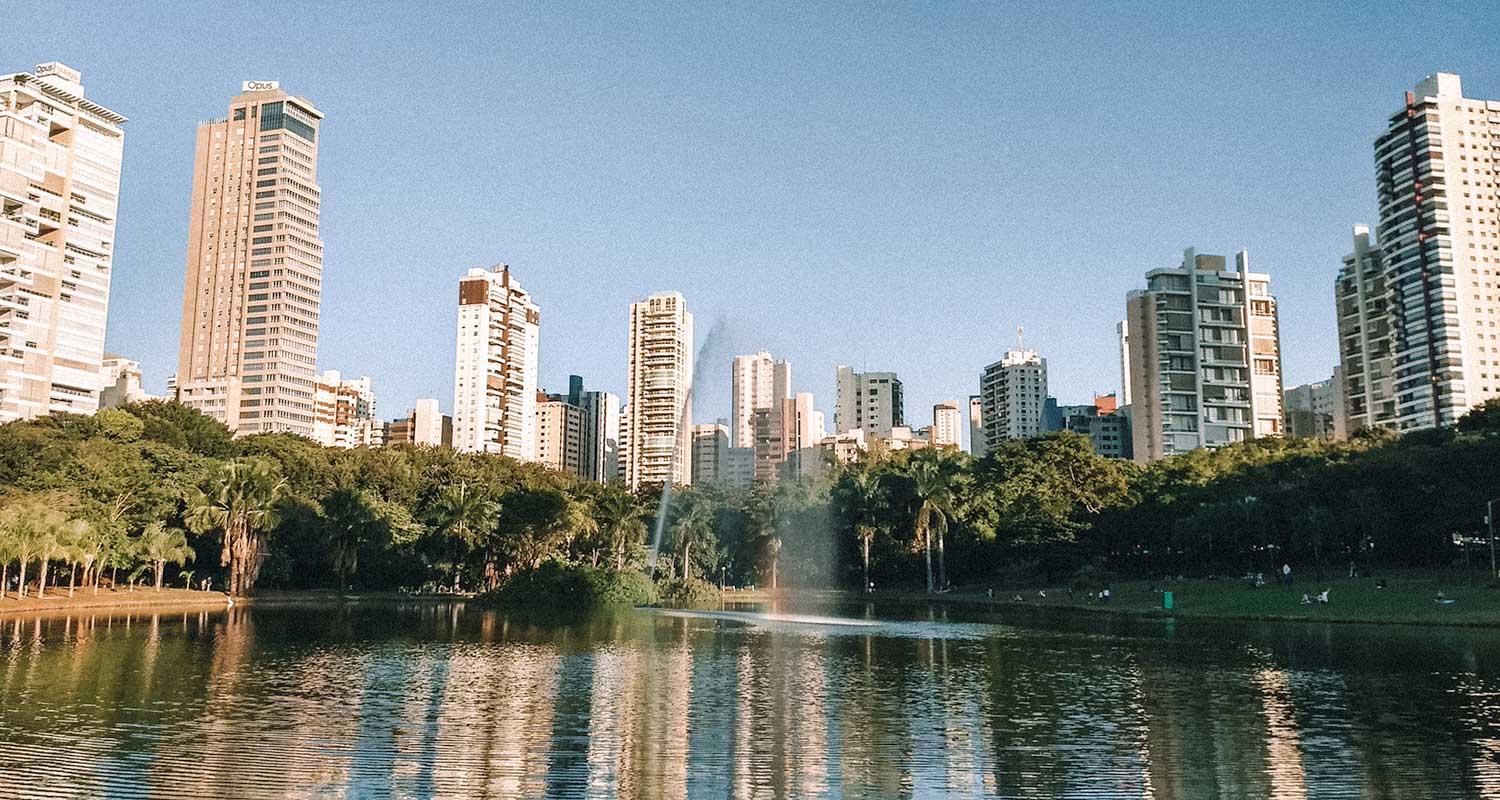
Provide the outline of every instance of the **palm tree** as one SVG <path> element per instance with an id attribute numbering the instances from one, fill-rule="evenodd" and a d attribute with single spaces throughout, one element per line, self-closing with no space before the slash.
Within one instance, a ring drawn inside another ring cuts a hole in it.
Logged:
<path id="1" fill-rule="evenodd" d="M 170 528 L 159 521 L 147 526 L 135 544 L 135 556 L 146 563 L 142 566 L 154 569 L 154 584 L 156 591 L 161 591 L 163 587 L 165 565 L 169 562 L 180 566 L 195 559 L 195 552 L 187 543 L 185 532 L 177 528 Z M 132 573 L 133 577 L 139 573 Z"/>
<path id="2" fill-rule="evenodd" d="M 253 588 L 263 560 L 264 534 L 279 522 L 278 508 L 287 491 L 287 483 L 274 463 L 254 458 L 232 459 L 223 466 L 207 492 L 195 489 L 190 497 L 186 516 L 189 526 L 200 532 L 216 530 L 223 534 L 221 565 L 230 567 L 229 593 L 234 596 L 246 595 Z"/>
<path id="3" fill-rule="evenodd" d="M 628 546 L 632 543 L 643 540 L 647 530 L 643 511 L 633 496 L 618 483 L 610 483 L 594 503 L 594 516 L 599 528 L 604 535 L 605 545 L 614 552 L 615 570 L 623 569 Z"/>
<path id="4" fill-rule="evenodd" d="M 4 599 L 7 593 L 9 564 L 17 558 L 16 538 L 8 528 L 0 525 L 0 599 Z"/>
<path id="5" fill-rule="evenodd" d="M 845 473 L 847 477 L 856 535 L 861 545 L 863 566 L 863 576 L 862 591 L 868 590 L 870 585 L 869 575 L 870 549 L 874 537 L 878 529 L 876 522 L 878 510 L 883 502 L 884 491 L 878 474 L 867 468 L 855 467 Z"/>
<path id="6" fill-rule="evenodd" d="M 954 495 L 952 477 L 936 454 L 929 456 L 923 452 L 913 458 L 909 467 L 915 495 L 919 503 L 916 519 L 916 533 L 925 548 L 927 589 L 930 594 L 935 590 L 932 570 L 933 530 L 937 531 L 937 548 L 939 564 L 939 588 L 946 588 L 946 574 L 944 552 L 944 537 L 954 513 Z"/>
<path id="7" fill-rule="evenodd" d="M 672 534 L 674 543 L 681 552 L 682 558 L 682 575 L 684 580 L 691 580 L 693 576 L 691 557 L 693 547 L 706 545 L 713 540 L 713 511 L 712 506 L 695 493 L 683 493 L 678 500 L 678 511 L 672 523 Z"/>
<path id="8" fill-rule="evenodd" d="M 48 549 L 48 542 L 66 522 L 66 517 L 61 508 L 66 505 L 59 498 L 42 494 L 21 494 L 0 508 L 0 529 L 8 540 L 11 555 L 18 563 L 18 597 L 26 597 L 26 569 L 28 562 L 37 558 Z"/>
<path id="9" fill-rule="evenodd" d="M 180 570 L 180 576 L 184 581 L 184 589 L 191 589 L 191 580 L 195 573 L 195 570 Z"/>
<path id="10" fill-rule="evenodd" d="M 438 496 L 434 511 L 437 521 L 436 530 L 456 537 L 467 544 L 473 545 L 488 541 L 497 526 L 500 507 L 486 487 L 480 486 L 471 486 L 466 482 L 461 482 L 456 486 L 449 486 Z M 456 589 L 459 575 L 455 573 L 454 580 Z"/>
<path id="11" fill-rule="evenodd" d="M 381 519 L 367 496 L 362 490 L 351 487 L 337 488 L 324 499 L 320 520 L 328 544 L 331 550 L 334 570 L 339 577 L 341 594 L 348 591 L 348 576 L 357 570 L 359 551 L 369 539 L 373 529 L 381 523 Z"/>

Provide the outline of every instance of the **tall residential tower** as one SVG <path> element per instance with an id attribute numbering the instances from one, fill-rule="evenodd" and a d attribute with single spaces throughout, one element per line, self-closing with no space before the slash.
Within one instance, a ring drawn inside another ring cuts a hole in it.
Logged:
<path id="1" fill-rule="evenodd" d="M 534 460 L 537 456 L 536 425 L 536 404 L 538 372 L 539 308 L 512 275 L 507 265 L 500 265 L 492 271 L 473 267 L 459 282 L 453 427 L 453 447 L 458 451 L 498 453 L 519 460 Z"/>
<path id="2" fill-rule="evenodd" d="M 693 346 L 693 316 L 687 309 L 684 297 L 678 292 L 661 292 L 631 305 L 627 395 L 627 418 L 623 424 L 629 438 L 625 450 L 625 480 L 631 488 L 646 483 L 691 483 L 691 477 Z"/>
<path id="3" fill-rule="evenodd" d="M 0 423 L 58 412 L 89 414 L 98 409 L 118 201 L 124 117 L 86 98 L 79 73 L 59 62 L 37 65 L 35 72 L 0 75 Z"/>
<path id="4" fill-rule="evenodd" d="M 904 425 L 904 402 L 901 382 L 894 372 L 857 373 L 847 366 L 837 366 L 836 371 L 835 426 L 837 434 L 844 434 L 860 428 L 868 438 L 886 438 L 891 436 L 893 428 Z"/>
<path id="5" fill-rule="evenodd" d="M 756 410 L 776 408 L 778 400 L 792 398 L 790 362 L 782 360 L 776 360 L 767 352 L 763 351 L 753 355 L 740 355 L 733 358 L 731 378 L 732 385 L 730 433 L 730 445 L 734 447 L 752 447 L 754 442 L 753 415 Z"/>
<path id="6" fill-rule="evenodd" d="M 275 81 L 246 81 L 229 105 L 227 116 L 198 127 L 177 375 L 179 400 L 226 424 L 236 435 L 277 430 L 312 436 L 323 248 L 319 235 L 320 188 L 317 182 L 318 137 L 323 114 L 305 99 L 284 93 Z"/>
<path id="7" fill-rule="evenodd" d="M 1203 447 L 1216 447 L 1260 436 L 1280 435 L 1284 426 L 1277 304 L 1269 289 L 1269 275 L 1249 272 L 1247 252 L 1237 253 L 1235 270 L 1230 271 L 1223 256 L 1199 254 L 1189 247 L 1180 267 L 1148 271 L 1148 289 L 1133 291 L 1127 297 L 1128 369 L 1134 459 L 1145 462 Z"/>
<path id="8" fill-rule="evenodd" d="M 1500 193 L 1496 186 L 1500 163 L 1500 103 L 1463 97 L 1459 75 L 1438 73 L 1421 81 L 1375 142 L 1376 179 L 1380 218 L 1378 230 L 1390 300 L 1391 349 L 1395 407 L 1391 421 L 1401 430 L 1452 424 L 1472 407 L 1500 395 L 1500 243 Z"/>

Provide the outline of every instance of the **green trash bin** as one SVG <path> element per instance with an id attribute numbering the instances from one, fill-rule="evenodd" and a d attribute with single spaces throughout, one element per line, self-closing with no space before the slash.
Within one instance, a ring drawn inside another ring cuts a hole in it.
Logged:
<path id="1" fill-rule="evenodd" d="M 1171 591 L 1163 591 L 1163 609 L 1170 610 L 1174 608 L 1174 593 Z"/>

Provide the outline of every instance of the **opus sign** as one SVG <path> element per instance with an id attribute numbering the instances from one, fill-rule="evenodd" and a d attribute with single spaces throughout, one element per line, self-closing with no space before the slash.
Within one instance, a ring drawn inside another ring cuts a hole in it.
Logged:
<path id="1" fill-rule="evenodd" d="M 242 84 L 242 91 L 246 92 L 275 90 L 279 89 L 279 81 L 244 81 Z"/>

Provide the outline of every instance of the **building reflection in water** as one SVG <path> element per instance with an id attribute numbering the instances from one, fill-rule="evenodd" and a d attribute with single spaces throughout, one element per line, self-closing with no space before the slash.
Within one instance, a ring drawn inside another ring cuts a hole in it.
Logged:
<path id="1" fill-rule="evenodd" d="M 49 795 L 515 797 L 731 798 L 1049 796 L 1148 798 L 1374 796 L 1500 796 L 1500 634 L 1342 631 L 1288 627 L 1240 629 L 1234 646 L 1180 623 L 1169 638 L 1147 627 L 1126 635 L 947 624 L 938 612 L 874 631 L 752 624 L 637 612 L 572 627 L 536 626 L 454 605 L 385 609 L 238 609 L 166 614 L 88 614 L 0 619 L 0 796 L 23 795 L 45 785 Z"/>

